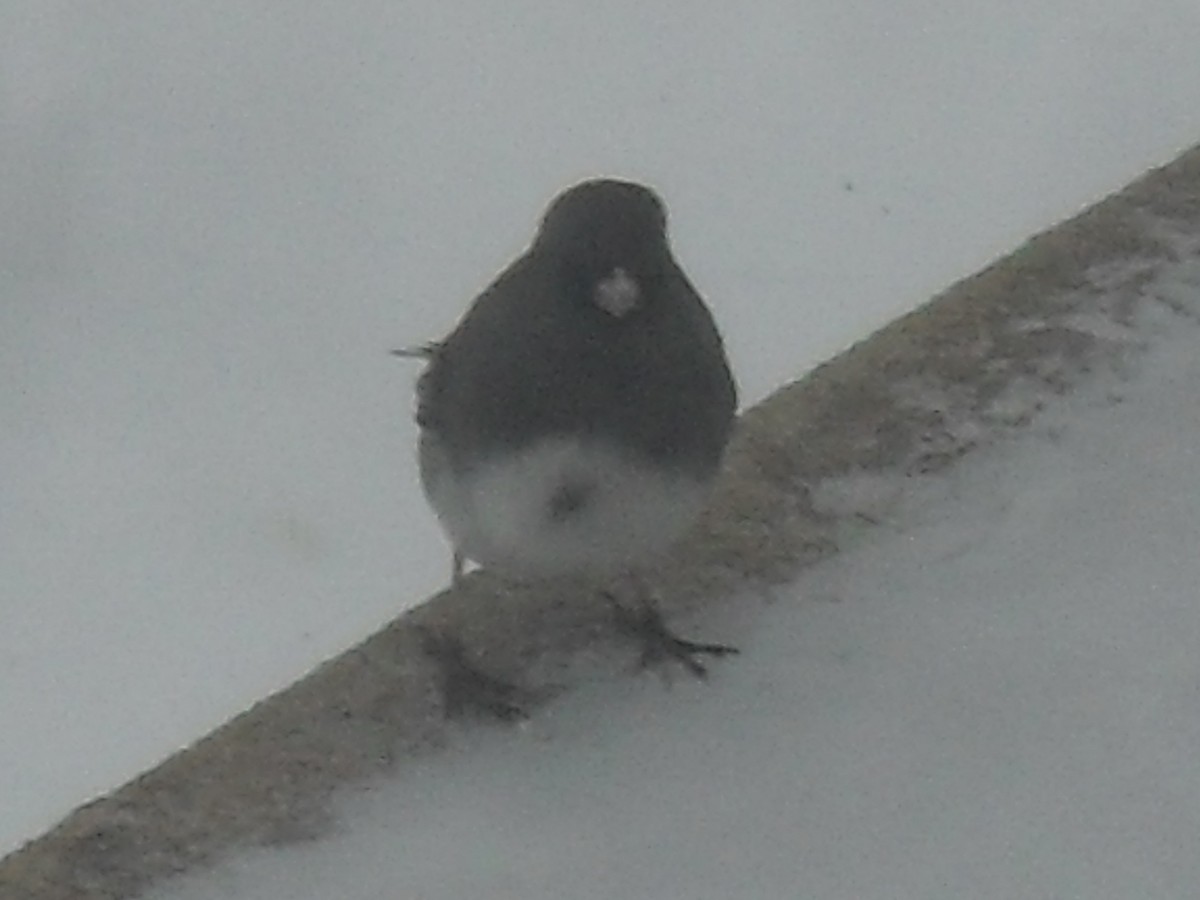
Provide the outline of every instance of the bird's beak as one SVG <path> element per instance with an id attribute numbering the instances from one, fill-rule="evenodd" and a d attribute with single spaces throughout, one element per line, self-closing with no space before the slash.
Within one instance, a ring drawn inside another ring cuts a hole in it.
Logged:
<path id="1" fill-rule="evenodd" d="M 640 283 L 623 268 L 615 267 L 610 274 L 596 283 L 593 295 L 594 302 L 603 310 L 618 319 L 622 318 L 638 306 L 641 300 Z"/>

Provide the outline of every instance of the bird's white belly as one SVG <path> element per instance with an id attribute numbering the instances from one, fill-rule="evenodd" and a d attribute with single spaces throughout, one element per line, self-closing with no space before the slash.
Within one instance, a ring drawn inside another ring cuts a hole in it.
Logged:
<path id="1" fill-rule="evenodd" d="M 484 464 L 461 476 L 444 470 L 430 473 L 425 485 L 431 503 L 460 553 L 481 565 L 524 576 L 540 576 L 582 571 L 603 572 L 618 570 L 663 550 L 679 537 L 699 512 L 706 495 L 705 485 L 686 475 L 664 475 L 607 447 L 574 439 L 556 438 L 543 440 L 507 459 Z"/>

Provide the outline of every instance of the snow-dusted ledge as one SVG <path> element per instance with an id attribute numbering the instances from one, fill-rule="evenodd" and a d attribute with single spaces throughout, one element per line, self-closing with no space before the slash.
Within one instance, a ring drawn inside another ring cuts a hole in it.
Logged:
<path id="1" fill-rule="evenodd" d="M 871 481 L 847 475 L 932 472 L 1030 422 L 1047 401 L 1096 370 L 1120 365 L 1141 349 L 1131 318 L 1148 303 L 1194 316 L 1163 287 L 1163 273 L 1200 256 L 1200 152 L 1197 148 L 963 282 L 744 414 L 717 497 L 693 535 L 656 575 L 668 615 L 706 606 L 728 618 L 747 581 L 765 586 L 792 579 L 808 562 L 846 549 L 869 523 L 869 499 L 837 488 Z M 564 584 L 517 588 L 476 573 L 456 592 L 445 592 L 133 782 L 72 814 L 56 828 L 0 862 L 0 898 L 130 898 L 163 876 L 194 868 L 242 846 L 296 841 L 318 835 L 329 825 L 331 793 L 342 784 L 390 770 L 445 744 L 447 725 L 438 673 L 421 649 L 424 628 L 454 633 L 489 670 L 552 694 L 627 669 L 629 650 L 614 639 L 610 610 L 592 585 Z"/>

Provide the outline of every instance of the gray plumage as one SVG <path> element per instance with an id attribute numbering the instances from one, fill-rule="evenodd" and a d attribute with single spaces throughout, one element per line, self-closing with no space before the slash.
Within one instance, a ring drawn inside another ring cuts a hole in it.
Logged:
<path id="1" fill-rule="evenodd" d="M 640 538 L 648 554 L 675 539 L 696 510 L 717 470 L 735 418 L 736 394 L 719 333 L 706 306 L 676 262 L 667 243 L 665 210 L 653 191 L 629 182 L 596 179 L 566 190 L 549 206 L 533 244 L 483 291 L 447 338 L 404 353 L 429 360 L 417 386 L 421 473 L 426 493 L 459 551 L 481 563 L 531 574 L 583 567 L 612 568 L 636 561 L 638 554 L 616 530 L 629 530 L 655 514 L 656 496 L 636 497 L 662 484 L 670 514 L 664 514 L 661 540 Z M 532 542 L 571 541 L 568 551 L 538 552 Z"/>

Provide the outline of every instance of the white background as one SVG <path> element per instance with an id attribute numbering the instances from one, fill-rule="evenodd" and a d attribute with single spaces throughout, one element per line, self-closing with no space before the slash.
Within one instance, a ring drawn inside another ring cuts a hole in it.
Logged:
<path id="1" fill-rule="evenodd" d="M 384 351 L 445 332 L 478 289 L 529 240 L 544 202 L 570 181 L 600 172 L 648 180 L 670 205 L 676 251 L 721 322 L 748 403 L 1021 241 L 1195 141 L 1200 130 L 1200 9 L 1190 0 L 944 4 L 924 1 L 721 4 L 420 3 L 73 2 L 0 0 L 0 849 L 14 847 L 90 796 L 116 785 L 377 627 L 445 582 L 446 550 L 415 486 L 410 368 Z"/>

